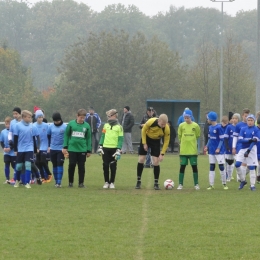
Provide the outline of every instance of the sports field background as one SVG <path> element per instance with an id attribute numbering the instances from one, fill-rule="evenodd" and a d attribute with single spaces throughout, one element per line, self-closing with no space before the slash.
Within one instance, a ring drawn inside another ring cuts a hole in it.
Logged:
<path id="1" fill-rule="evenodd" d="M 121 259 L 148 259 L 259 259 L 259 243 L 260 239 L 258 225 L 259 221 L 260 205 L 259 193 L 260 184 L 255 192 L 250 191 L 248 186 L 239 192 L 237 181 L 228 182 L 229 190 L 223 190 L 218 170 L 216 171 L 215 190 L 208 192 L 208 156 L 199 155 L 199 179 L 201 190 L 196 191 L 193 186 L 192 173 L 189 165 L 186 171 L 183 190 L 176 190 L 178 183 L 179 157 L 168 153 L 161 165 L 160 185 L 162 189 L 158 191 L 153 190 L 153 169 L 144 169 L 141 190 L 135 190 L 136 176 L 137 155 L 123 155 L 118 164 L 118 171 L 115 184 L 116 190 L 103 190 L 102 160 L 98 155 L 94 154 L 87 160 L 86 167 L 85 189 L 73 188 L 67 188 L 68 183 L 67 174 L 67 159 L 65 165 L 65 173 L 61 189 L 54 188 L 54 182 L 41 185 L 32 185 L 31 190 L 23 187 L 15 188 L 10 185 L 4 185 L 4 166 L 1 158 L 0 165 L 2 174 L 0 189 L 1 206 L 0 221 L 0 259 Z M 163 181 L 169 178 L 173 179 L 176 187 L 172 190 L 163 190 Z"/>

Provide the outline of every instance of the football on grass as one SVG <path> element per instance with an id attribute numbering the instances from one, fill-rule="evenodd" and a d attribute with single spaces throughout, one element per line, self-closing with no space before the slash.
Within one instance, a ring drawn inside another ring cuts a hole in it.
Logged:
<path id="1" fill-rule="evenodd" d="M 164 183 L 165 190 L 166 189 L 168 190 L 173 189 L 174 185 L 174 184 L 173 180 L 169 179 L 167 179 Z"/>

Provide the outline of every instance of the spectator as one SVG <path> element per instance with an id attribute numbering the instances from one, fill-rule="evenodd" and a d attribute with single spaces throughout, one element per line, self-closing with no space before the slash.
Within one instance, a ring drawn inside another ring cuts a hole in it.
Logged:
<path id="1" fill-rule="evenodd" d="M 208 141 L 209 127 L 209 125 L 207 117 L 209 112 L 208 111 L 205 115 L 206 117 L 206 121 L 205 121 L 203 133 L 204 137 L 204 147 L 207 145 Z"/>
<path id="2" fill-rule="evenodd" d="M 96 113 L 95 112 L 93 107 L 90 107 L 89 112 L 86 116 L 85 121 L 86 122 L 90 125 L 92 134 L 92 151 L 94 147 L 94 153 L 98 152 L 97 151 L 99 140 L 99 128 L 101 124 L 101 120 L 98 114 Z"/>
<path id="3" fill-rule="evenodd" d="M 171 153 L 175 152 L 174 151 L 174 147 L 176 136 L 176 132 L 173 126 L 171 121 L 168 121 L 168 123 L 170 130 L 170 139 L 169 146 L 171 149 Z"/>
<path id="4" fill-rule="evenodd" d="M 129 152 L 132 154 L 134 153 L 133 149 L 131 136 L 132 128 L 134 125 L 134 118 L 130 110 L 130 108 L 129 106 L 125 106 L 124 109 L 124 113 L 122 117 L 121 124 L 123 128 L 124 134 L 124 140 L 122 149 L 122 153 L 125 154 L 128 147 Z"/>

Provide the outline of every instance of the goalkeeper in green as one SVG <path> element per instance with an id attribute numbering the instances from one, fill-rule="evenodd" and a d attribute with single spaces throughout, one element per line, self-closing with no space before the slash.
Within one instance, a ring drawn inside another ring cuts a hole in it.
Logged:
<path id="1" fill-rule="evenodd" d="M 85 168 L 86 157 L 89 157 L 91 154 L 92 146 L 91 141 L 92 133 L 89 124 L 85 122 L 85 118 L 87 113 L 85 109 L 78 109 L 77 116 L 76 120 L 73 120 L 68 123 L 66 130 L 64 134 L 64 139 L 62 152 L 66 158 L 69 158 L 68 176 L 69 178 L 69 188 L 73 188 L 74 174 L 76 165 L 78 165 L 79 184 L 78 187 L 80 188 L 84 188 Z"/>
<path id="2" fill-rule="evenodd" d="M 177 189 L 179 190 L 183 189 L 184 172 L 185 172 L 186 165 L 188 165 L 189 160 L 192 168 L 195 188 L 197 190 L 199 190 L 198 177 L 197 158 L 198 156 L 197 141 L 200 136 L 200 129 L 199 125 L 191 120 L 192 116 L 192 111 L 190 110 L 185 110 L 183 114 L 183 115 L 185 122 L 184 122 L 179 125 L 178 132 L 178 136 L 180 144 L 180 164 L 179 181 L 179 185 Z"/>
<path id="3" fill-rule="evenodd" d="M 121 156 L 121 150 L 123 143 L 124 138 L 123 135 L 123 130 L 122 126 L 118 123 L 118 113 L 116 109 L 112 109 L 106 112 L 108 122 L 104 126 L 102 131 L 102 135 L 99 144 L 99 148 L 97 151 L 99 155 L 102 155 L 103 163 L 103 170 L 105 183 L 103 187 L 105 189 L 109 188 L 114 190 L 115 186 L 114 185 L 117 167 L 117 160 L 119 160 Z M 109 178 L 109 168 L 111 173 Z"/>

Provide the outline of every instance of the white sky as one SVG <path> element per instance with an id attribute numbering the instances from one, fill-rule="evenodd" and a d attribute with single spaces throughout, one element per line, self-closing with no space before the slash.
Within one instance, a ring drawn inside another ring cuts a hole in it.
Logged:
<path id="1" fill-rule="evenodd" d="M 120 3 L 126 5 L 126 6 L 130 5 L 134 5 L 138 7 L 142 12 L 148 15 L 154 15 L 161 11 L 164 12 L 168 10 L 171 5 L 178 7 L 184 6 L 186 8 L 191 8 L 200 6 L 207 8 L 215 8 L 221 10 L 221 2 L 211 2 L 211 0 L 163 0 L 157 1 L 153 0 L 147 1 L 149 0 L 77 0 L 78 2 L 82 2 L 86 4 L 91 7 L 94 11 L 101 11 L 108 5 Z M 230 2 L 224 3 L 224 12 L 227 12 L 228 14 L 235 15 L 238 11 L 243 10 L 245 11 L 255 9 L 257 8 L 257 0 L 235 0 L 234 2 Z M 227 1 L 229 0 L 224 0 Z"/>

